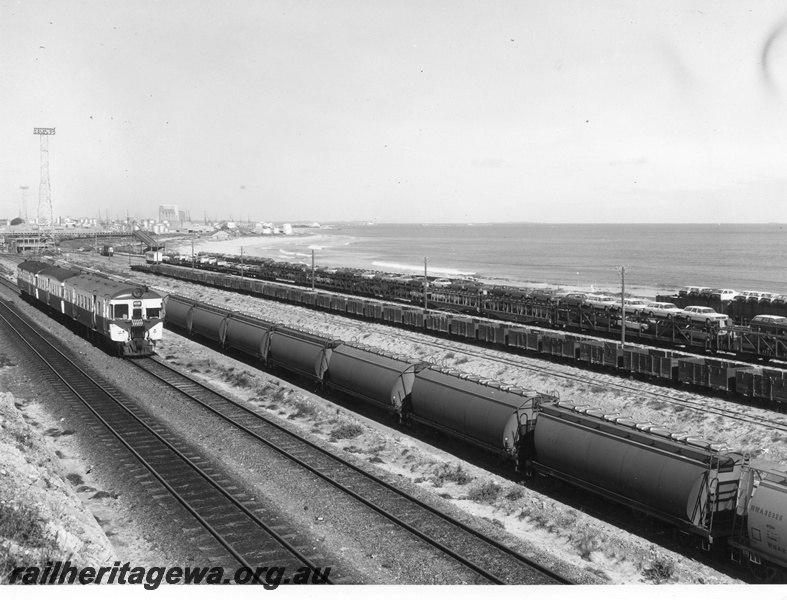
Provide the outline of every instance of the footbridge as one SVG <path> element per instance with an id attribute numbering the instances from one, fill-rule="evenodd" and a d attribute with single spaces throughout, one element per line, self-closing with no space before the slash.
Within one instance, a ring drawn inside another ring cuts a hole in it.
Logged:
<path id="1" fill-rule="evenodd" d="M 155 234 L 140 230 L 135 230 L 132 235 L 145 245 L 150 250 L 159 250 L 164 248 L 165 244 L 159 240 Z"/>

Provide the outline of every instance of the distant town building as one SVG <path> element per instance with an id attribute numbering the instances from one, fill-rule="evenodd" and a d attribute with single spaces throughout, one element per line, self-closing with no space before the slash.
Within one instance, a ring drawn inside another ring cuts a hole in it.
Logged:
<path id="1" fill-rule="evenodd" d="M 211 233 L 216 230 L 214 227 L 208 224 L 197 223 L 191 222 L 187 222 L 183 224 L 183 229 L 190 233 Z"/>
<path id="2" fill-rule="evenodd" d="M 283 233 L 285 235 L 292 235 L 292 225 L 288 223 L 284 223 L 282 227 Z"/>
<path id="3" fill-rule="evenodd" d="M 179 221 L 178 209 L 177 205 L 171 204 L 163 204 L 159 206 L 159 210 L 158 221 L 171 221 L 169 222 Z"/>

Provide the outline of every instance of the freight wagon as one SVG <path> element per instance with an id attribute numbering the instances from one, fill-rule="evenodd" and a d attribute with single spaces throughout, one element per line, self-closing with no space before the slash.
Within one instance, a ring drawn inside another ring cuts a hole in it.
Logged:
<path id="1" fill-rule="evenodd" d="M 468 341 L 547 356 L 553 359 L 572 360 L 581 366 L 603 367 L 620 373 L 650 379 L 661 385 L 688 385 L 718 393 L 737 394 L 740 398 L 768 401 L 773 408 L 781 409 L 785 399 L 780 387 L 787 378 L 787 371 L 769 368 L 761 377 L 773 379 L 762 386 L 742 386 L 746 377 L 736 375 L 753 367 L 730 358 L 696 357 L 697 369 L 679 368 L 680 360 L 695 360 L 682 350 L 650 348 L 629 342 L 624 346 L 619 342 L 590 337 L 586 334 L 562 335 L 543 329 L 554 315 L 554 324 L 569 326 L 560 319 L 572 319 L 550 305 L 548 296 L 539 297 L 513 316 L 522 321 L 519 325 L 477 317 L 471 319 L 466 316 L 326 292 L 310 292 L 245 276 L 241 277 L 221 272 L 193 271 L 161 263 L 150 267 L 138 265 L 135 269 L 202 283 L 216 287 L 255 294 L 267 298 L 309 306 L 361 319 L 373 320 Z M 673 344 L 686 350 L 724 351 L 750 358 L 787 358 L 787 337 L 761 332 L 742 332 L 736 327 L 729 331 L 696 329 L 670 319 L 652 323 L 639 336 L 661 344 Z M 618 335 L 613 315 L 579 309 L 592 332 Z M 490 290 L 485 302 L 493 303 L 499 309 L 506 308 L 513 310 L 513 292 L 502 290 L 498 296 Z M 635 358 L 630 355 L 634 347 L 641 356 Z M 524 321 L 541 323 L 527 326 Z"/>
<path id="2" fill-rule="evenodd" d="M 784 577 L 786 564 L 783 555 L 787 533 L 781 523 L 787 501 L 787 472 L 783 466 L 749 460 L 745 454 L 730 451 L 725 444 L 666 429 L 662 426 L 559 401 L 554 397 L 423 362 L 263 321 L 172 294 L 166 298 L 166 323 L 216 343 L 245 353 L 262 364 L 280 368 L 398 415 L 403 423 L 421 423 L 464 442 L 511 460 L 519 471 L 529 475 L 552 476 L 670 524 L 707 548 L 721 544 L 755 573 L 771 581 Z"/>

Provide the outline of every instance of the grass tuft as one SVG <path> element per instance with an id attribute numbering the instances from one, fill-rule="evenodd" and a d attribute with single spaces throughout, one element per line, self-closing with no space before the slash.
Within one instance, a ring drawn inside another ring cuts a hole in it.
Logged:
<path id="1" fill-rule="evenodd" d="M 504 496 L 506 500 L 512 501 L 516 501 L 524 497 L 524 490 L 518 487 L 514 487 L 507 491 Z"/>
<path id="2" fill-rule="evenodd" d="M 83 478 L 79 474 L 71 473 L 66 476 L 66 479 L 74 486 L 81 486 L 84 482 Z"/>
<path id="3" fill-rule="evenodd" d="M 467 492 L 467 498 L 472 501 L 484 504 L 491 504 L 499 497 L 501 490 L 500 486 L 494 482 L 484 482 L 474 486 Z"/>
<path id="4" fill-rule="evenodd" d="M 601 548 L 601 544 L 596 535 L 586 531 L 573 543 L 579 552 L 580 556 L 583 560 L 590 561 L 592 553 L 599 550 Z"/>
<path id="5" fill-rule="evenodd" d="M 120 496 L 116 493 L 103 491 L 98 491 L 97 493 L 92 496 L 91 495 L 91 499 L 98 499 L 109 498 L 116 499 Z"/>
<path id="6" fill-rule="evenodd" d="M 330 441 L 334 442 L 341 439 L 351 439 L 359 436 L 365 432 L 360 425 L 353 423 L 344 423 L 333 428 L 330 433 Z"/>
<path id="7" fill-rule="evenodd" d="M 662 557 L 656 557 L 651 563 L 651 565 L 643 570 L 643 575 L 650 581 L 656 584 L 662 584 L 668 582 L 674 575 L 675 571 L 675 567 L 674 563 L 671 559 Z"/>
<path id="8" fill-rule="evenodd" d="M 8 584 L 11 574 L 18 568 L 37 567 L 41 570 L 48 562 L 53 562 L 62 558 L 62 552 L 58 547 L 54 538 L 46 533 L 44 521 L 33 507 L 25 506 L 19 506 L 14 503 L 6 501 L 0 501 L 0 537 L 4 542 L 0 547 L 0 584 Z"/>
<path id="9" fill-rule="evenodd" d="M 451 464 L 439 464 L 430 479 L 435 487 L 441 487 L 447 482 L 454 483 L 460 485 L 464 485 L 472 481 L 473 477 L 468 473 L 464 469 L 461 465 Z"/>
<path id="10" fill-rule="evenodd" d="M 317 410 L 314 405 L 307 401 L 300 399 L 295 399 L 293 403 L 296 410 L 292 413 L 291 418 L 305 417 L 307 418 L 316 416 Z"/>
<path id="11" fill-rule="evenodd" d="M 222 378 L 233 386 L 243 388 L 251 388 L 253 385 L 253 377 L 246 371 L 235 372 L 233 367 L 222 373 Z"/>

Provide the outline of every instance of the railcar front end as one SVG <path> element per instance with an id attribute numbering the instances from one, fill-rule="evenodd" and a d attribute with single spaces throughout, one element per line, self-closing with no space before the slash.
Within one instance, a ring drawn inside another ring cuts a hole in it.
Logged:
<path id="1" fill-rule="evenodd" d="M 103 338 L 123 356 L 146 356 L 154 353 L 156 344 L 163 337 L 163 299 L 161 295 L 148 289 L 94 275 L 83 274 L 67 280 L 65 297 L 68 313 L 93 336 L 97 335 Z"/>

